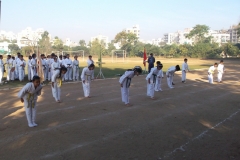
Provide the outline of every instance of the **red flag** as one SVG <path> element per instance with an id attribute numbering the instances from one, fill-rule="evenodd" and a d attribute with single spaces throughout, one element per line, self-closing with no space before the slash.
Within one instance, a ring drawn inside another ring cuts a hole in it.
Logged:
<path id="1" fill-rule="evenodd" d="M 146 49 L 144 48 L 143 58 L 143 62 L 144 66 L 146 66 L 146 62 L 147 58 Z"/>

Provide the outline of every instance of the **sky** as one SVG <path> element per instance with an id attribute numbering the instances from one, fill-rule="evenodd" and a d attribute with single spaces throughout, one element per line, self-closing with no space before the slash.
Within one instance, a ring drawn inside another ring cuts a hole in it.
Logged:
<path id="1" fill-rule="evenodd" d="M 69 38 L 73 41 L 77 42 L 82 39 L 89 41 L 91 37 L 96 36 L 100 34 L 109 37 L 109 40 L 114 39 L 115 35 L 120 32 L 125 28 L 129 28 L 137 24 L 140 26 L 140 39 L 149 40 L 158 38 L 162 38 L 164 33 L 174 32 L 188 28 L 193 27 L 198 24 L 204 24 L 215 30 L 222 29 L 227 29 L 231 26 L 240 22 L 240 0 L 1 0 L 2 2 L 1 21 L 0 30 L 9 31 L 17 33 L 28 27 L 32 27 L 32 29 L 43 28 L 49 32 L 53 37 L 57 36 L 63 39 Z"/>

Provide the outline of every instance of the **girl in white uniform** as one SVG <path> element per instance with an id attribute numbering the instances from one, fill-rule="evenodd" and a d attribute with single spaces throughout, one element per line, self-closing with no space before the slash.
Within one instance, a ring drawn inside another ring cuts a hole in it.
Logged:
<path id="1" fill-rule="evenodd" d="M 87 67 L 83 68 L 81 76 L 82 83 L 84 94 L 84 96 L 90 98 L 90 86 L 91 80 L 94 80 L 94 71 L 95 65 L 93 64 L 91 64 Z"/>
<path id="2" fill-rule="evenodd" d="M 213 75 L 215 70 L 217 69 L 218 65 L 216 62 L 214 65 L 209 68 L 208 73 L 208 79 L 210 84 L 213 84 Z"/>
<path id="3" fill-rule="evenodd" d="M 30 82 L 32 77 L 31 72 L 31 67 L 30 63 L 31 63 L 32 56 L 29 56 L 29 59 L 27 65 L 28 63 L 28 79 Z"/>
<path id="4" fill-rule="evenodd" d="M 52 92 L 54 99 L 55 97 L 56 102 L 60 103 L 61 101 L 60 102 L 61 88 L 62 78 L 67 71 L 67 68 L 63 67 L 59 68 L 61 69 L 58 69 L 53 73 L 52 78 Z"/>
<path id="5" fill-rule="evenodd" d="M 119 81 L 121 88 L 122 102 L 123 102 L 128 106 L 132 106 L 129 103 L 129 89 L 131 82 L 131 80 L 136 74 L 137 76 L 142 73 L 142 68 L 139 66 L 137 66 L 132 69 L 127 71 L 121 76 Z"/>
<path id="6" fill-rule="evenodd" d="M 23 81 L 24 79 L 24 73 L 25 63 L 23 59 L 23 57 L 24 56 L 20 55 L 20 59 L 18 61 L 18 67 L 19 81 Z"/>
<path id="7" fill-rule="evenodd" d="M 162 69 L 161 70 L 160 69 L 156 78 L 155 91 L 158 91 L 156 92 L 161 91 L 162 91 L 161 86 L 162 78 L 163 80 L 164 76 Z M 157 61 L 157 65 L 161 66 L 162 68 L 163 66 L 160 61 Z"/>
<path id="8" fill-rule="evenodd" d="M 159 72 L 162 68 L 159 64 L 157 67 L 152 68 L 150 72 L 147 76 L 146 78 L 147 82 L 147 96 L 148 96 L 152 99 L 154 99 L 154 89 L 156 81 L 157 76 Z"/>
<path id="9" fill-rule="evenodd" d="M 166 73 L 167 78 L 167 82 L 170 89 L 171 87 L 171 89 L 175 87 L 171 86 L 174 85 L 173 81 L 173 77 L 175 72 L 180 70 L 180 66 L 178 65 L 170 67 Z"/>
<path id="10" fill-rule="evenodd" d="M 35 123 L 36 117 L 36 104 L 38 97 L 39 96 L 41 95 L 41 91 L 42 87 L 40 84 L 40 77 L 36 76 L 33 76 L 32 81 L 32 82 L 27 83 L 21 90 L 18 94 L 18 96 L 24 104 L 24 106 L 29 127 L 34 127 L 38 125 Z"/>
<path id="11" fill-rule="evenodd" d="M 2 84 L 2 80 L 4 72 L 4 64 L 2 58 L 3 60 L 3 56 L 1 54 L 0 56 L 0 84 Z"/>
<path id="12" fill-rule="evenodd" d="M 79 66 L 79 62 L 77 58 L 78 58 L 78 56 L 74 56 L 73 65 L 73 81 L 77 81 L 76 80 L 78 81 L 79 79 L 79 73 L 80 69 Z"/>

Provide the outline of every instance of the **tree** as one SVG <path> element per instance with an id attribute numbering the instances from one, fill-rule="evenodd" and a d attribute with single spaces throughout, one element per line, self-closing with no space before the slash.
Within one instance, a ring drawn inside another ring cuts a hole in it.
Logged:
<path id="1" fill-rule="evenodd" d="M 80 40 L 79 42 L 80 46 L 86 46 L 86 44 L 85 40 Z"/>
<path id="2" fill-rule="evenodd" d="M 62 51 L 64 49 L 63 42 L 63 41 L 56 36 L 53 43 L 53 49 L 55 49 L 57 51 Z"/>
<path id="3" fill-rule="evenodd" d="M 223 52 L 224 51 L 225 56 L 237 56 L 239 54 L 239 50 L 237 46 L 235 46 L 231 43 L 226 43 L 228 44 L 224 44 L 222 47 Z"/>
<path id="4" fill-rule="evenodd" d="M 210 28 L 208 26 L 204 25 L 197 25 L 194 27 L 193 28 L 187 36 L 186 34 L 186 38 L 190 38 L 189 39 L 193 38 L 195 43 L 200 42 L 201 42 L 205 39 L 205 35 L 208 34 Z"/>
<path id="5" fill-rule="evenodd" d="M 12 53 L 13 54 L 17 54 L 15 53 L 20 52 L 20 49 L 18 45 L 13 43 L 11 44 L 9 44 L 8 48 Z"/>
<path id="6" fill-rule="evenodd" d="M 39 47 L 39 49 L 40 53 L 44 54 L 48 54 L 52 51 L 51 50 L 52 45 L 50 41 L 49 34 L 47 31 L 43 31 L 45 32 L 41 35 L 41 38 L 38 43 Z"/>
<path id="7" fill-rule="evenodd" d="M 29 55 L 33 54 L 33 52 L 32 47 L 28 46 L 24 47 L 22 49 L 22 54 L 25 56 L 31 56 Z"/>

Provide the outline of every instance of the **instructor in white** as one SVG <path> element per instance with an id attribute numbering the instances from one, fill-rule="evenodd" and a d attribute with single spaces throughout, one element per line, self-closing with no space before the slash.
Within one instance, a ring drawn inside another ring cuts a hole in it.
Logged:
<path id="1" fill-rule="evenodd" d="M 94 71 L 95 65 L 93 64 L 91 64 L 87 67 L 83 68 L 81 76 L 82 83 L 84 94 L 85 97 L 90 98 L 90 85 L 92 80 L 94 80 Z"/>
<path id="2" fill-rule="evenodd" d="M 185 57 L 184 62 L 182 65 L 182 83 L 186 83 L 186 75 L 187 71 L 190 72 L 189 69 L 187 62 L 189 60 L 186 58 Z"/>

